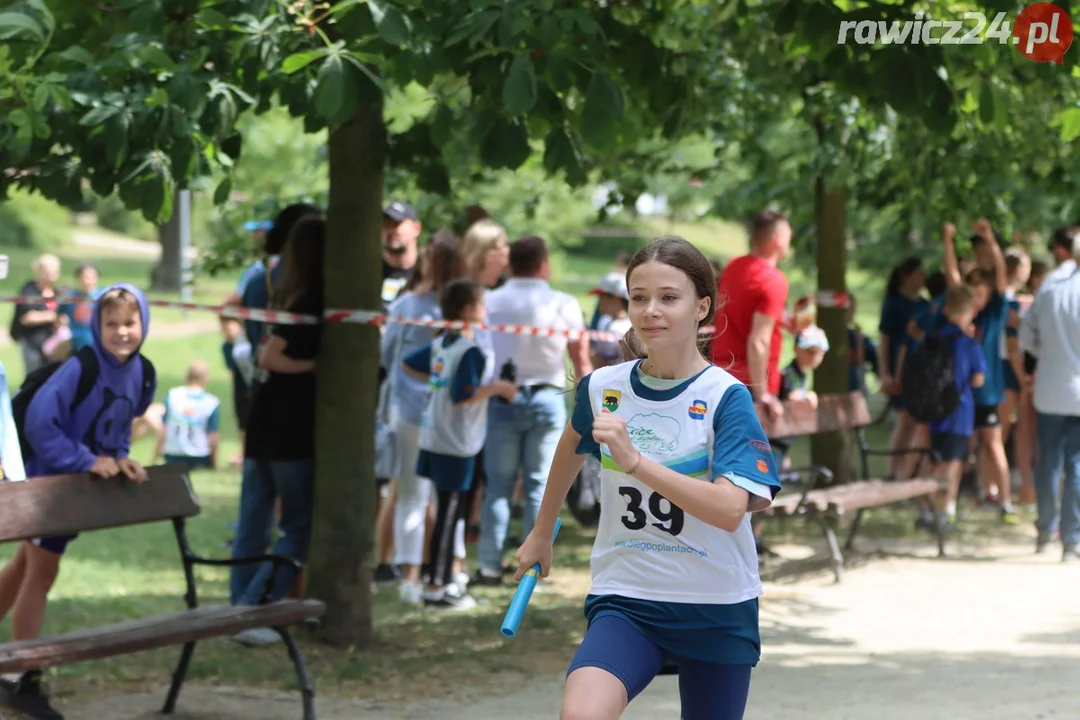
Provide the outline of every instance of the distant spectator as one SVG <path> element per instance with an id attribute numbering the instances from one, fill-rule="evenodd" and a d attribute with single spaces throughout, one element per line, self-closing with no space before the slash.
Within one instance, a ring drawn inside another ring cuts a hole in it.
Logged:
<path id="1" fill-rule="evenodd" d="M 398 297 L 410 275 L 419 255 L 418 241 L 422 228 L 417 212 L 410 204 L 400 200 L 394 200 L 383 209 L 383 226 L 382 237 L 383 251 L 381 296 L 385 312 L 391 302 Z"/>
<path id="2" fill-rule="evenodd" d="M 271 552 L 306 563 L 310 537 L 314 484 L 316 365 L 320 346 L 322 325 L 276 325 L 258 356 L 259 373 L 255 382 L 245 444 L 238 527 L 232 548 L 234 558 L 264 555 L 271 542 L 275 500 L 281 498 L 280 533 Z M 321 316 L 323 307 L 323 276 L 326 221 L 319 215 L 308 215 L 296 221 L 285 245 L 281 265 L 285 271 L 277 289 L 279 307 L 288 312 Z M 272 564 L 233 566 L 230 575 L 230 598 L 233 605 L 258 605 L 274 568 Z M 234 638 L 243 644 L 260 645 L 278 641 L 280 636 L 267 628 L 257 628 L 239 634 Z M 281 600 L 297 581 L 295 572 L 283 567 L 276 575 L 270 601 Z"/>
<path id="3" fill-rule="evenodd" d="M 1080 230 L 1080 225 L 1076 226 L 1059 228 L 1053 232 L 1050 242 L 1050 251 L 1055 263 L 1056 267 L 1047 274 L 1041 286 L 1046 287 L 1058 281 L 1072 276 L 1077 267 L 1077 263 L 1072 254 L 1072 240 Z"/>
<path id="4" fill-rule="evenodd" d="M 489 289 L 496 286 L 509 264 L 509 240 L 505 228 L 490 219 L 481 219 L 468 228 L 460 244 L 460 250 L 465 262 L 468 276 L 475 280 L 483 287 Z"/>
<path id="5" fill-rule="evenodd" d="M 19 295 L 28 301 L 16 304 L 10 330 L 11 338 L 18 343 L 23 357 L 26 375 L 50 363 L 43 348 L 58 327 L 58 291 L 56 286 L 61 270 L 60 260 L 53 254 L 43 254 L 34 259 L 31 266 L 34 277 L 20 288 Z"/>
<path id="6" fill-rule="evenodd" d="M 75 272 L 75 287 L 65 295 L 65 301 L 61 307 L 62 314 L 67 317 L 72 337 L 72 353 L 77 352 L 93 343 L 91 324 L 93 302 L 101 294 L 98 287 L 99 275 L 97 268 L 93 264 L 85 263 L 78 266 Z"/>
<path id="7" fill-rule="evenodd" d="M 810 388 L 812 374 L 821 364 L 829 348 L 829 342 L 824 332 L 818 326 L 810 326 L 801 331 L 795 338 L 795 358 L 783 370 L 780 390 L 778 396 L 781 401 L 787 401 L 807 405 L 812 408 L 817 408 L 817 394 Z M 778 471 L 783 468 L 787 460 L 787 453 L 796 438 L 770 438 Z"/>
<path id="8" fill-rule="evenodd" d="M 917 424 L 906 410 L 900 386 L 900 377 L 897 373 L 899 356 L 911 320 L 924 311 L 929 302 L 921 295 L 926 279 L 926 275 L 921 258 L 910 257 L 893 268 L 886 286 L 884 300 L 882 304 L 879 327 L 880 363 L 880 377 L 882 389 L 890 398 L 890 404 L 897 414 L 890 441 L 890 450 L 893 454 L 889 460 L 890 475 L 897 477 L 907 476 L 907 467 L 910 457 L 904 452 L 911 448 L 915 437 Z"/>
<path id="9" fill-rule="evenodd" d="M 1056 231 L 1055 238 L 1070 238 L 1073 270 L 1067 277 L 1062 272 L 1055 282 L 1047 282 L 1036 296 L 1022 326 L 1022 343 L 1025 353 L 1025 370 L 1034 376 L 1034 404 L 1037 414 L 1038 459 L 1036 464 L 1035 481 L 1038 512 L 1036 552 L 1042 552 L 1053 539 L 1055 531 L 1059 529 L 1063 546 L 1063 562 L 1080 560 L 1080 271 L 1075 264 L 1080 258 L 1080 226 Z M 1064 482 L 1059 511 L 1059 479 L 1063 474 Z"/>
<path id="10" fill-rule="evenodd" d="M 484 461 L 487 484 L 484 495 L 481 533 L 478 555 L 479 573 L 472 579 L 480 584 L 499 584 L 504 573 L 503 556 L 510 523 L 510 499 L 520 471 L 526 492 L 522 534 L 530 533 L 543 495 L 555 447 L 567 420 L 564 393 L 566 385 L 566 358 L 573 363 L 576 379 L 591 373 L 588 338 L 529 336 L 501 333 L 492 336 L 495 358 L 496 378 L 511 374 L 520 391 L 513 403 L 504 403 L 496 398 L 491 401 Z M 525 325 L 570 330 L 585 329 L 581 308 L 573 297 L 551 288 L 548 244 L 538 237 L 525 237 L 511 245 L 509 261 L 511 277 L 501 288 L 486 293 L 487 318 L 491 324 Z"/>
<path id="11" fill-rule="evenodd" d="M 600 319 L 595 329 L 599 331 L 613 333 L 621 338 L 632 328 L 629 316 L 629 295 L 627 290 L 625 273 L 614 273 L 607 274 L 589 294 L 598 297 L 598 308 Z M 594 369 L 621 362 L 620 340 L 596 340 L 590 343 L 592 352 L 591 359 Z"/>
<path id="12" fill-rule="evenodd" d="M 855 317 L 857 302 L 854 295 L 850 295 L 849 304 L 846 311 L 846 315 L 848 330 L 848 344 L 849 360 L 848 387 L 849 391 L 858 391 L 868 393 L 866 382 L 866 371 L 868 366 L 877 375 L 879 371 L 879 358 L 877 348 L 874 342 L 864 334 L 861 328 L 855 321 Z"/>
<path id="13" fill-rule="evenodd" d="M 195 360 L 188 368 L 183 386 L 172 388 L 167 392 L 163 417 L 164 431 L 158 442 L 155 457 L 163 458 L 166 463 L 185 463 L 193 469 L 198 468 L 217 469 L 217 453 L 219 440 L 220 400 L 207 390 L 209 379 L 209 369 L 203 360 Z"/>
<path id="14" fill-rule="evenodd" d="M 713 364 L 726 369 L 747 386 L 770 420 L 782 414 L 783 410 L 777 397 L 782 381 L 779 365 L 781 350 L 781 329 L 785 314 L 789 286 L 787 278 L 777 267 L 790 251 L 792 232 L 790 222 L 781 214 L 774 211 L 764 211 L 755 215 L 751 224 L 751 249 L 749 254 L 732 260 L 724 269 L 718 283 L 717 333 L 712 342 L 711 357 Z"/>

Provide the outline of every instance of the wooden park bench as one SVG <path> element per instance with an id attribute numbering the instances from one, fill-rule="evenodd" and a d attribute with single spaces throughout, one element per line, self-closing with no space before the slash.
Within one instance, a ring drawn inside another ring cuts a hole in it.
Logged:
<path id="1" fill-rule="evenodd" d="M 938 479 L 926 477 L 896 480 L 871 478 L 870 461 L 871 456 L 894 455 L 893 451 L 871 448 L 866 440 L 865 428 L 872 423 L 871 413 L 865 396 L 860 392 L 820 396 L 816 411 L 805 404 L 785 404 L 785 414 L 766 428 L 770 438 L 808 436 L 831 431 L 853 432 L 859 451 L 862 478 L 848 483 L 833 485 L 834 472 L 827 468 L 816 466 L 781 472 L 782 480 L 793 482 L 794 487 L 784 489 L 763 515 L 778 517 L 804 516 L 814 521 L 824 533 L 828 545 L 837 583 L 842 580 L 844 559 L 842 551 L 851 550 L 865 512 L 869 509 L 933 495 L 943 487 Z M 850 511 L 855 514 L 842 549 L 837 539 L 834 527 Z M 944 530 L 935 523 L 939 557 L 945 554 Z M 917 470 L 923 466 L 922 460 L 930 453 L 925 448 L 901 452 L 922 454 Z"/>
<path id="2" fill-rule="evenodd" d="M 300 564 L 289 558 L 271 555 L 236 559 L 208 559 L 195 554 L 187 542 L 184 521 L 201 511 L 183 464 L 148 468 L 149 479 L 139 486 L 121 478 L 102 479 L 86 474 L 41 477 L 25 482 L 0 482 L 0 542 L 65 535 L 94 530 L 172 520 L 186 584 L 185 610 L 32 640 L 0 644 L 0 673 L 13 673 L 179 645 L 183 647 L 162 712 L 172 714 L 198 640 L 228 636 L 253 628 L 272 627 L 281 637 L 299 678 L 304 720 L 315 720 L 314 689 L 304 660 L 286 627 L 322 616 L 325 604 L 315 600 L 289 600 L 267 603 L 276 574 L 284 566 L 299 572 Z M 195 579 L 196 565 L 224 566 L 273 562 L 273 571 L 260 606 L 199 605 Z"/>

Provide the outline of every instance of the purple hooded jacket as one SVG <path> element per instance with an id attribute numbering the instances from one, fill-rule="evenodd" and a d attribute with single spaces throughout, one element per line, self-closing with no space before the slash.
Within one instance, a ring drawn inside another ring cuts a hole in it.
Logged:
<path id="1" fill-rule="evenodd" d="M 26 464 L 27 477 L 88 472 L 99 455 L 120 459 L 128 457 L 133 419 L 144 414 L 153 400 L 156 387 L 143 389 L 143 366 L 136 351 L 122 364 L 102 346 L 100 335 L 100 300 L 94 305 L 91 323 L 93 342 L 92 347 L 98 359 L 99 370 L 98 379 L 88 396 L 71 411 L 80 373 L 80 363 L 72 356 L 36 392 L 27 409 L 25 432 L 34 453 Z M 103 289 L 102 296 L 115 289 L 125 290 L 137 299 L 142 321 L 142 343 L 148 335 L 150 317 L 149 304 L 143 292 L 130 284 L 120 283 Z"/>

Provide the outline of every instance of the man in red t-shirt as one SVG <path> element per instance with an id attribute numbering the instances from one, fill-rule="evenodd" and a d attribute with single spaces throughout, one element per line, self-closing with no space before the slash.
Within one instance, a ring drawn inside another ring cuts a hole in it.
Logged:
<path id="1" fill-rule="evenodd" d="M 717 334 L 712 343 L 712 363 L 729 371 L 749 388 L 756 401 L 762 405 L 771 420 L 783 413 L 778 397 L 781 381 L 779 362 L 781 351 L 781 329 L 789 288 L 788 280 L 776 266 L 789 252 L 792 234 L 790 223 L 780 212 L 762 210 L 751 219 L 751 252 L 728 263 L 720 277 L 718 284 Z"/>

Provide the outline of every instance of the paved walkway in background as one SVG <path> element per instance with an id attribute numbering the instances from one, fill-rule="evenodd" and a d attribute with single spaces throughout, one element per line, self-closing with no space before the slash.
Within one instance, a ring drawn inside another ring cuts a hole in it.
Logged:
<path id="1" fill-rule="evenodd" d="M 747 720 L 1029 720 L 1080 717 L 1080 566 L 1061 566 L 1056 556 L 1034 557 L 1028 545 L 1000 547 L 961 559 L 879 558 L 847 573 L 843 585 L 833 585 L 826 575 L 788 585 L 769 585 L 762 601 L 764 656 L 754 676 Z M 533 678 L 506 676 L 507 695 L 473 700 L 394 704 L 320 699 L 319 720 L 505 720 L 552 720 L 558 716 L 562 676 Z M 264 694 L 193 686 L 182 691 L 176 720 L 296 720 L 300 704 L 293 694 Z M 150 720 L 165 694 L 165 686 L 153 695 L 127 695 L 62 708 L 68 720 Z M 678 720 L 677 680 L 660 678 L 626 711 L 626 720 Z"/>

